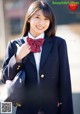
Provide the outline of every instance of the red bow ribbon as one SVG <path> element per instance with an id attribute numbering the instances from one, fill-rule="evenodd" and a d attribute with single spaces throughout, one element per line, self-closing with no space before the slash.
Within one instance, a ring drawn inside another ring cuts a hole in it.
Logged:
<path id="1" fill-rule="evenodd" d="M 42 38 L 37 39 L 27 38 L 27 41 L 31 49 L 31 52 L 35 52 L 34 53 L 42 51 L 40 49 L 40 48 L 42 45 L 44 41 L 44 39 Z"/>

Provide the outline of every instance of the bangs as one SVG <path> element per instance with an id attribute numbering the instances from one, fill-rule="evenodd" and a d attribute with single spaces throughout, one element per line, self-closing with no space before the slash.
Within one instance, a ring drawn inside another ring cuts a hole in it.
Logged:
<path id="1" fill-rule="evenodd" d="M 45 4 L 42 0 L 40 5 L 39 3 L 39 6 L 38 6 L 41 11 L 42 9 L 44 17 L 48 18 L 50 21 L 52 17 L 53 19 L 52 15 L 54 14 L 51 13 L 52 11 L 47 3 Z"/>
<path id="2" fill-rule="evenodd" d="M 51 12 L 48 11 L 50 10 L 45 9 L 47 10 L 43 9 L 42 10 L 44 17 L 48 18 L 51 22 L 51 18 L 52 18 Z"/>
<path id="3" fill-rule="evenodd" d="M 51 7 L 49 6 L 50 5 L 42 1 L 37 1 L 35 2 L 29 7 L 28 14 L 28 18 L 31 18 L 38 10 L 42 10 L 44 17 L 48 18 L 51 22 L 53 19 L 52 20 L 53 16 L 53 15 Z"/>

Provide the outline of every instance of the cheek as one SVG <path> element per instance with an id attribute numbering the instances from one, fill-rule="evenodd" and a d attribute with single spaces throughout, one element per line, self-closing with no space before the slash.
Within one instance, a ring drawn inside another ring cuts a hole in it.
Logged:
<path id="1" fill-rule="evenodd" d="M 30 25 L 34 25 L 35 24 L 35 20 L 32 19 L 30 22 Z"/>
<path id="2" fill-rule="evenodd" d="M 48 28 L 50 24 L 50 22 L 46 22 L 46 27 Z"/>
<path id="3" fill-rule="evenodd" d="M 31 21 L 30 25 L 31 27 L 34 23 L 35 22 Z"/>

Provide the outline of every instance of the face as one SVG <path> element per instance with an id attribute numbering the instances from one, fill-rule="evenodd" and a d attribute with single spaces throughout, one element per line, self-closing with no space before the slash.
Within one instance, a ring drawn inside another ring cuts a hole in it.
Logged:
<path id="1" fill-rule="evenodd" d="M 33 37 L 36 37 L 47 30 L 50 24 L 50 20 L 48 18 L 44 17 L 42 10 L 38 10 L 30 19 L 29 21 L 30 25 L 30 32 Z"/>

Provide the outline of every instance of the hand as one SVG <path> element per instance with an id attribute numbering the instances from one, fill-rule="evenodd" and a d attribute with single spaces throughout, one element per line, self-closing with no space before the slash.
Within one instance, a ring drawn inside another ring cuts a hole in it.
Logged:
<path id="1" fill-rule="evenodd" d="M 20 47 L 17 43 L 16 45 L 17 47 L 16 60 L 17 61 L 18 61 L 22 59 L 27 55 L 30 53 L 30 46 L 26 43 L 22 44 Z"/>

